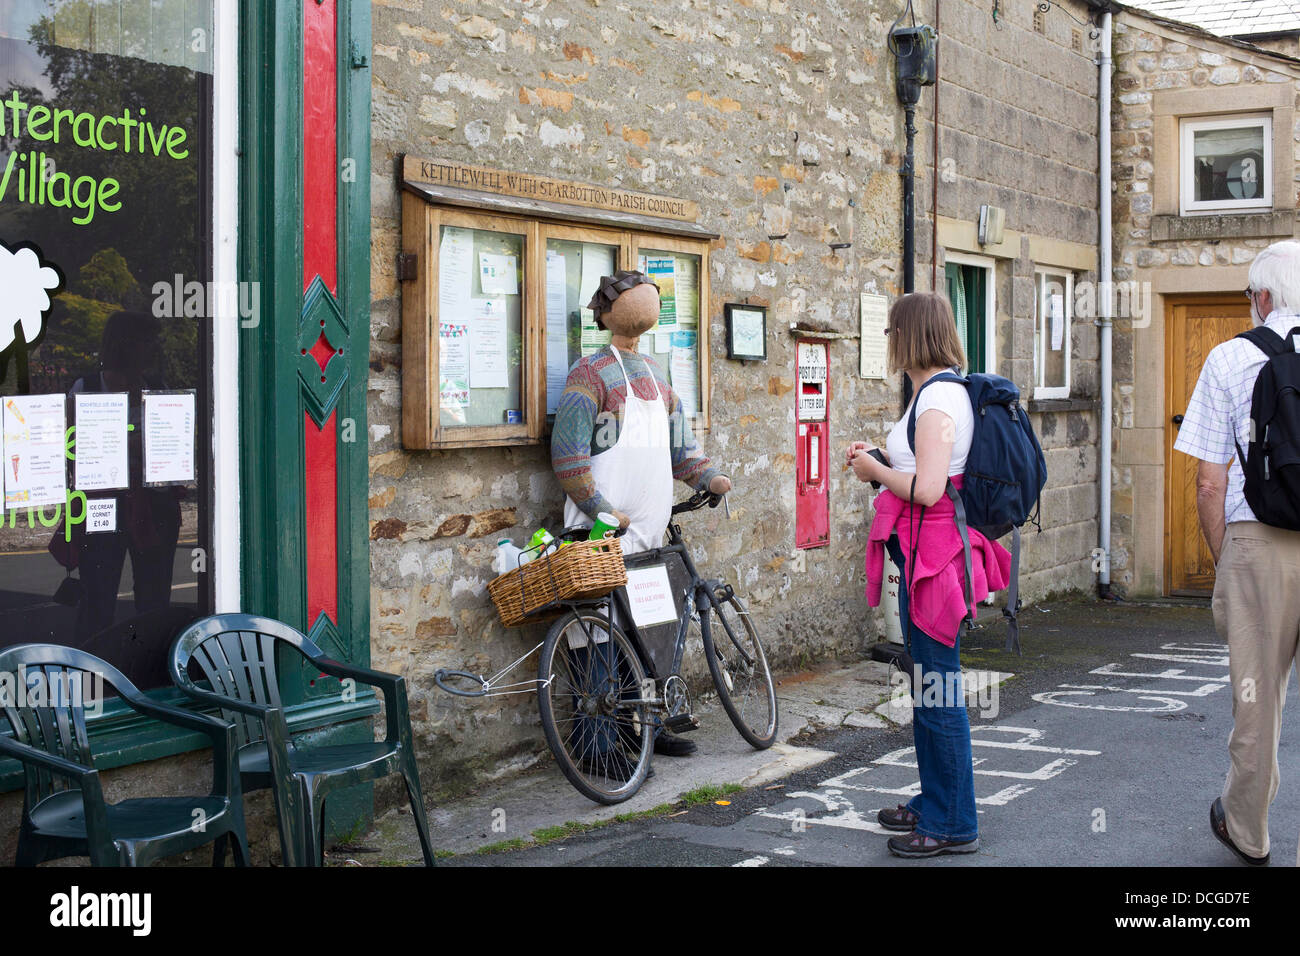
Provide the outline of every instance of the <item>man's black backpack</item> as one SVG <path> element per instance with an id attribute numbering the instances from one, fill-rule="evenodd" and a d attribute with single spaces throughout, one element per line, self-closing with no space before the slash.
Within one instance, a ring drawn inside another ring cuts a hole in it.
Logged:
<path id="1" fill-rule="evenodd" d="M 1291 330 L 1285 339 L 1266 327 L 1260 326 L 1237 335 L 1256 345 L 1269 358 L 1256 378 L 1252 395 L 1250 440 L 1245 454 L 1234 436 L 1238 458 L 1243 470 L 1245 499 L 1259 521 L 1267 525 L 1292 530 L 1300 530 L 1300 356 L 1293 344 L 1300 333 L 1300 326 Z"/>

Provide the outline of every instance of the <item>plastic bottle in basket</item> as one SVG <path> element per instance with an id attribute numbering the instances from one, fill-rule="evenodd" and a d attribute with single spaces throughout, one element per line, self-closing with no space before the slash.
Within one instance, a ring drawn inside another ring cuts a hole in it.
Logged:
<path id="1" fill-rule="evenodd" d="M 521 565 L 531 560 L 532 555 L 519 548 L 508 538 L 503 538 L 498 540 L 496 556 L 493 563 L 493 569 L 499 575 L 515 570 Z"/>
<path id="2" fill-rule="evenodd" d="M 544 555 L 553 553 L 558 550 L 559 544 L 551 533 L 544 528 L 539 528 L 530 539 L 526 551 L 533 559 Z"/>

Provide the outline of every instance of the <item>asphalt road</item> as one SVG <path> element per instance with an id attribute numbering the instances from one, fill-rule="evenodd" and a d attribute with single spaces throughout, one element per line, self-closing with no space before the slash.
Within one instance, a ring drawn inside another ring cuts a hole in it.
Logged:
<path id="1" fill-rule="evenodd" d="M 1208 806 L 1221 791 L 1232 719 L 1226 650 L 1216 636 L 1206 607 L 1107 605 L 1093 602 L 1023 610 L 1023 658 L 1005 654 L 1000 623 L 975 634 L 963 647 L 963 666 L 1013 672 L 1016 676 L 1000 686 L 995 713 L 970 709 L 981 848 L 974 854 L 921 861 L 896 859 L 885 848 L 888 833 L 875 824 L 875 811 L 905 801 L 918 785 L 911 730 L 839 729 L 797 741 L 837 753 L 837 758 L 765 787 L 731 794 L 725 807 L 710 802 L 668 815 L 612 825 L 541 846 L 445 860 L 452 866 L 638 865 L 655 866 L 1020 866 L 1024 865 L 1243 866 L 1208 832 Z M 1279 757 L 1283 780 L 1270 817 L 1273 865 L 1295 865 L 1300 827 L 1300 741 L 1294 680 L 1290 688 Z M 659 757 L 657 772 L 672 773 L 672 759 Z"/>

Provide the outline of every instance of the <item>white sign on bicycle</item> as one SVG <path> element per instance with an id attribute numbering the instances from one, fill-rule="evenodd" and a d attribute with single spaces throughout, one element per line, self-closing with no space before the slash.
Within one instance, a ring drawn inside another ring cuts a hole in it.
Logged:
<path id="1" fill-rule="evenodd" d="M 628 581 L 626 587 L 632 617 L 637 627 L 646 627 L 678 620 L 678 613 L 673 597 L 666 565 L 661 564 L 642 568 L 628 568 L 627 573 Z"/>

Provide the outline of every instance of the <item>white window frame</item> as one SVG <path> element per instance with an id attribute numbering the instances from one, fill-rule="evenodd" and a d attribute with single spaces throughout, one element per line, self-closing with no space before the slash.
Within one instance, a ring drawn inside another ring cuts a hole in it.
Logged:
<path id="1" fill-rule="evenodd" d="M 1180 122 L 1180 215 L 1220 214 L 1226 212 L 1267 210 L 1273 207 L 1273 142 L 1271 113 L 1252 113 L 1223 116 L 1212 119 L 1196 118 L 1183 118 Z M 1193 138 L 1196 132 L 1216 129 L 1239 128 L 1259 125 L 1263 132 L 1263 168 L 1259 173 L 1263 186 L 1263 195 L 1256 199 L 1195 201 L 1194 196 Z"/>
<path id="2" fill-rule="evenodd" d="M 213 487 L 212 554 L 208 556 L 213 579 L 213 606 L 216 613 L 242 611 L 240 576 L 239 416 L 239 317 L 213 316 L 213 424 Z M 219 0 L 214 4 L 213 71 L 213 185 L 212 255 L 215 289 L 235 288 L 239 277 L 237 260 L 239 167 L 238 158 L 239 133 L 238 4 Z"/>
<path id="3" fill-rule="evenodd" d="M 978 267 L 987 272 L 985 285 L 986 295 L 984 323 L 985 327 L 984 344 L 985 355 L 983 364 L 985 372 L 997 375 L 995 334 L 996 328 L 996 260 L 990 257 L 954 252 L 950 252 L 945 249 L 944 264 L 950 263 Z"/>
<path id="4" fill-rule="evenodd" d="M 1072 356 L 1073 282 L 1075 278 L 1070 270 L 1051 266 L 1040 266 L 1034 268 L 1035 298 L 1034 329 L 1034 381 L 1033 398 L 1038 399 L 1069 399 L 1071 386 Z M 1050 316 L 1046 304 L 1046 294 L 1048 286 L 1044 278 L 1064 279 L 1064 323 L 1063 336 L 1065 383 L 1059 386 L 1044 385 L 1045 363 L 1048 341 Z"/>

